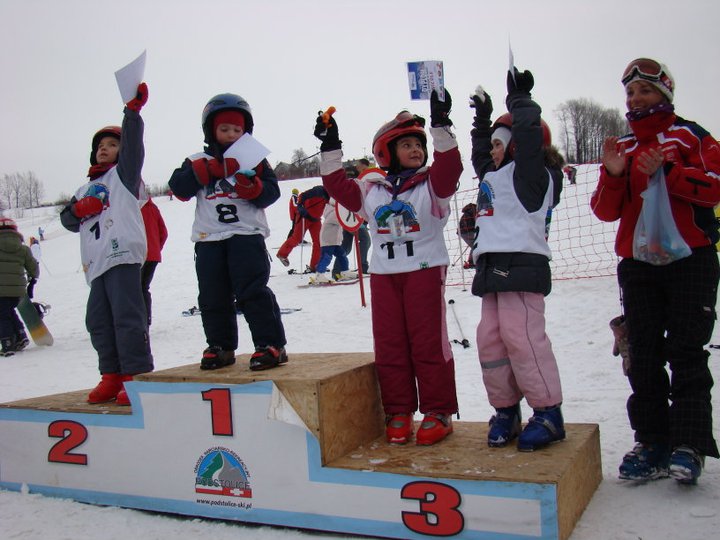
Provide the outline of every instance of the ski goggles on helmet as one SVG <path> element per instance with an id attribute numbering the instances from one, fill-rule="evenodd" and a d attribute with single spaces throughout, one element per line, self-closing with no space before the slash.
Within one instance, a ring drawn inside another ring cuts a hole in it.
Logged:
<path id="1" fill-rule="evenodd" d="M 626 86 L 633 79 L 638 78 L 652 82 L 665 82 L 668 76 L 663 65 L 654 60 L 646 58 L 640 58 L 631 62 L 626 68 L 622 76 L 621 83 Z"/>
<path id="2" fill-rule="evenodd" d="M 401 111 L 396 117 L 393 122 L 394 124 L 391 128 L 401 128 L 410 126 L 417 125 L 422 128 L 424 128 L 426 122 L 424 118 L 417 115 L 413 114 L 408 111 Z"/>

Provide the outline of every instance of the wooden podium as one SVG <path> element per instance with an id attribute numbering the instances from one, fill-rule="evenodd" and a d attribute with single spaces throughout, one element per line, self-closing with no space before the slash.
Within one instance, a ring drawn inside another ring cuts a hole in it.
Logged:
<path id="1" fill-rule="evenodd" d="M 567 440 L 533 453 L 518 452 L 513 444 L 501 450 L 486 447 L 487 423 L 455 422 L 455 432 L 443 442 L 429 447 L 388 445 L 384 439 L 384 421 L 371 353 L 327 353 L 323 354 L 292 354 L 288 364 L 265 372 L 250 372 L 247 357 L 239 357 L 236 365 L 216 371 L 201 371 L 197 364 L 144 374 L 126 386 L 133 406 L 87 405 L 85 390 L 0 404 L 0 488 L 35 492 L 84 502 L 211 518 L 389 538 L 425 538 L 437 536 L 477 539 L 567 539 L 602 479 L 598 425 L 592 424 L 566 424 Z"/>

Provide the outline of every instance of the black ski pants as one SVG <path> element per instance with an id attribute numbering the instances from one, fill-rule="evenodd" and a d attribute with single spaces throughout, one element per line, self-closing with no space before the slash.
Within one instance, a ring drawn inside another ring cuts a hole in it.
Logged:
<path id="1" fill-rule="evenodd" d="M 618 278 L 623 297 L 623 306 L 628 328 L 631 365 L 628 375 L 632 391 L 627 403 L 629 419 L 637 442 L 670 444 L 671 449 L 682 444 L 694 447 L 703 455 L 720 457 L 712 431 L 711 391 L 713 379 L 708 366 L 709 353 L 704 348 L 711 338 L 716 316 L 715 308 L 720 270 L 714 246 L 694 249 L 690 256 L 665 266 L 655 266 L 632 259 L 623 259 L 618 266 Z M 670 374 L 665 368 L 669 364 Z"/>
<path id="2" fill-rule="evenodd" d="M 198 303 L 208 346 L 220 346 L 223 350 L 236 351 L 238 343 L 237 310 L 241 311 L 249 327 L 254 347 L 267 346 L 284 347 L 286 340 L 279 307 L 274 294 L 268 286 L 270 271 L 270 259 L 262 235 L 233 235 L 227 239 L 219 241 L 199 242 L 195 243 L 196 267 L 199 290 Z"/>

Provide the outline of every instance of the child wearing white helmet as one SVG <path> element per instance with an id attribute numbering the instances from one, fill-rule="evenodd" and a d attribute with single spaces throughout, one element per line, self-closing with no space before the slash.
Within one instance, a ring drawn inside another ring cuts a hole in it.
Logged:
<path id="1" fill-rule="evenodd" d="M 561 411 L 562 391 L 558 366 L 545 327 L 545 297 L 551 291 L 550 250 L 547 240 L 548 219 L 552 208 L 558 203 L 562 186 L 562 158 L 552 146 L 549 127 L 540 117 L 541 110 L 531 97 L 534 79 L 530 71 L 507 73 L 507 113 L 501 115 L 491 126 L 492 100 L 480 87 L 471 98 L 475 113 L 472 133 L 472 160 L 479 182 L 472 258 L 476 268 L 472 289 L 473 294 L 482 297 L 481 317 L 477 329 L 478 353 L 488 399 L 496 411 L 490 422 L 487 440 L 490 447 L 503 447 L 518 437 L 517 448 L 522 451 L 531 451 L 565 438 L 564 421 Z M 521 401 L 524 397 L 534 412 L 523 430 L 521 423 Z"/>

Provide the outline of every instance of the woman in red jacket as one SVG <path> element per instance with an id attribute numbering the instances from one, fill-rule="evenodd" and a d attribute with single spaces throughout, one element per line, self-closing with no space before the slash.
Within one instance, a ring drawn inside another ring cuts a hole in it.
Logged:
<path id="1" fill-rule="evenodd" d="M 720 270 L 714 245 L 719 236 L 713 209 L 720 201 L 720 148 L 714 138 L 700 126 L 675 115 L 673 104 L 674 81 L 667 67 L 651 59 L 641 58 L 630 63 L 621 78 L 626 92 L 627 117 L 632 133 L 622 138 L 610 137 L 604 143 L 600 179 L 591 200 L 592 210 L 603 221 L 620 220 L 615 247 L 619 258 L 618 275 L 629 338 L 631 364 L 628 375 L 632 390 L 627 406 L 631 426 L 635 433 L 636 447 L 624 456 L 619 475 L 621 479 L 644 480 L 670 476 L 683 483 L 695 484 L 700 475 L 705 456 L 720 457 L 712 431 L 711 389 L 713 384 L 705 348 L 711 337 L 714 325 L 717 287 Z M 644 201 L 643 195 L 652 179 L 654 183 L 664 172 L 672 219 L 690 254 L 673 261 L 666 257 L 645 258 L 634 239 Z M 667 362 L 672 376 L 664 369 Z"/>

